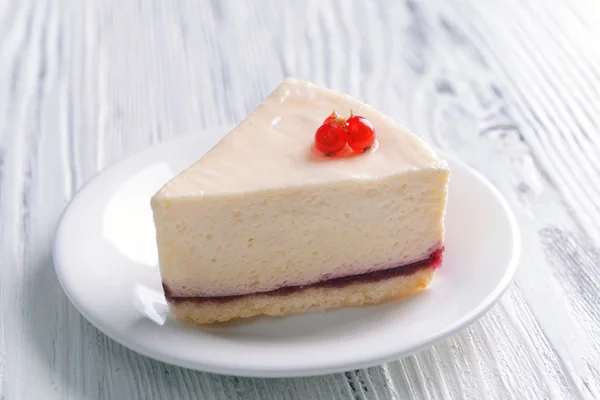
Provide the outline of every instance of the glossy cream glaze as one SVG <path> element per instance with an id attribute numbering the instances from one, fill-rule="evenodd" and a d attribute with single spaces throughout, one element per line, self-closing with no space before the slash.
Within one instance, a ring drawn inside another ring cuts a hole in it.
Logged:
<path id="1" fill-rule="evenodd" d="M 308 82 L 287 78 L 265 101 L 204 157 L 162 188 L 158 196 L 179 197 L 258 190 L 299 185 L 335 182 L 346 179 L 368 179 L 385 177 L 404 171 L 426 168 L 447 169 L 447 164 L 425 145 L 423 141 L 405 128 L 368 105 L 337 92 L 319 87 Z M 369 119 L 376 129 L 377 145 L 372 151 L 358 156 L 332 159 L 320 154 L 313 149 L 314 132 L 334 108 L 339 114 L 348 116 L 350 110 Z"/>

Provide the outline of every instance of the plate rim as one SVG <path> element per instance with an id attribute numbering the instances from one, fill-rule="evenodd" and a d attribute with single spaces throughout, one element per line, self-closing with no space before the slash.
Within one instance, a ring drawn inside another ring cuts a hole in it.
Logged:
<path id="1" fill-rule="evenodd" d="M 483 301 L 463 316 L 427 338 L 417 346 L 407 349 L 392 351 L 387 355 L 367 358 L 349 365 L 342 365 L 306 368 L 268 369 L 231 368 L 185 359 L 175 355 L 171 356 L 158 352 L 154 352 L 110 328 L 85 311 L 81 304 L 76 301 L 73 294 L 66 285 L 65 268 L 61 266 L 60 254 L 65 218 L 80 195 L 104 175 L 112 171 L 122 168 L 128 163 L 153 153 L 160 147 L 178 147 L 187 142 L 196 142 L 202 139 L 192 134 L 165 140 L 133 153 L 94 173 L 74 194 L 62 211 L 56 226 L 52 248 L 52 256 L 55 271 L 64 293 L 79 313 L 101 332 L 132 351 L 155 360 L 169 364 L 204 372 L 235 376 L 273 378 L 317 376 L 321 375 L 371 367 L 395 361 L 428 348 L 452 336 L 477 321 L 499 301 L 511 284 L 517 271 L 522 247 L 521 235 L 517 219 L 506 199 L 490 181 L 468 164 L 447 151 L 440 149 L 434 149 L 440 157 L 459 165 L 470 173 L 494 195 L 508 221 L 512 237 L 512 255 L 502 277 Z M 227 128 L 214 128 L 213 133 Z"/>

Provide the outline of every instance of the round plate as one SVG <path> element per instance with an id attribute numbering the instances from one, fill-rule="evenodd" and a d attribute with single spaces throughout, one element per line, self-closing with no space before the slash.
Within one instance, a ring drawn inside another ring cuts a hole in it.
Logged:
<path id="1" fill-rule="evenodd" d="M 180 138 L 143 151 L 102 172 L 81 189 L 65 210 L 58 227 L 54 248 L 55 268 L 64 290 L 77 309 L 96 327 L 118 342 L 140 353 L 161 361 L 203 371 L 244 376 L 280 377 L 317 375 L 367 367 L 391 361 L 427 347 L 455 333 L 477 319 L 497 301 L 509 284 L 516 270 L 520 244 L 517 223 L 505 200 L 482 176 L 449 155 L 441 154 L 450 164 L 451 172 L 447 213 L 444 261 L 429 289 L 416 296 L 379 305 L 311 313 L 280 318 L 265 317 L 218 326 L 197 327 L 177 322 L 169 312 L 162 291 L 159 273 L 150 198 L 167 180 L 201 157 L 228 131 L 222 129 L 197 136 Z"/>

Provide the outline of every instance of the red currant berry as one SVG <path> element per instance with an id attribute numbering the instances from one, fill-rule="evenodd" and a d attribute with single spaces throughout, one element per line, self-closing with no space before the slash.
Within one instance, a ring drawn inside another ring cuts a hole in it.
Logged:
<path id="1" fill-rule="evenodd" d="M 323 124 L 330 122 L 331 122 L 340 118 L 340 117 L 336 112 L 334 109 L 331 114 L 323 121 Z"/>
<path id="2" fill-rule="evenodd" d="M 375 131 L 370 121 L 362 116 L 352 115 L 346 122 L 346 126 L 348 133 L 348 145 L 355 151 L 364 151 L 371 147 L 375 140 Z"/>
<path id="3" fill-rule="evenodd" d="M 347 142 L 347 137 L 348 135 L 344 127 L 338 123 L 334 122 L 328 122 L 320 126 L 315 135 L 315 145 L 318 150 L 326 154 L 333 154 L 338 152 L 344 148 Z"/>

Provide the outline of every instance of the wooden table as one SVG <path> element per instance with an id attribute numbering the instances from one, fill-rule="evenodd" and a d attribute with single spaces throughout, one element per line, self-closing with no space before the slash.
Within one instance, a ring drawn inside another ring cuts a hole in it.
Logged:
<path id="1" fill-rule="evenodd" d="M 116 0 L 110 1 L 2 0 L 0 10 L 0 399 L 307 399 L 314 398 L 399 399 L 412 398 L 575 399 L 600 397 L 600 1 L 439 0 L 417 1 Z M 405 359 L 370 369 L 306 379 L 249 379 L 211 375 L 171 366 L 140 356 L 109 339 L 81 317 L 62 292 L 50 259 L 54 229 L 63 207 L 85 181 L 98 171 L 129 154 L 174 137 L 238 122 L 286 76 L 306 79 L 356 96 L 405 123 L 435 146 L 452 152 L 480 171 L 504 193 L 516 213 L 522 231 L 524 250 L 516 280 L 502 300 L 481 320 L 449 340 Z"/>

